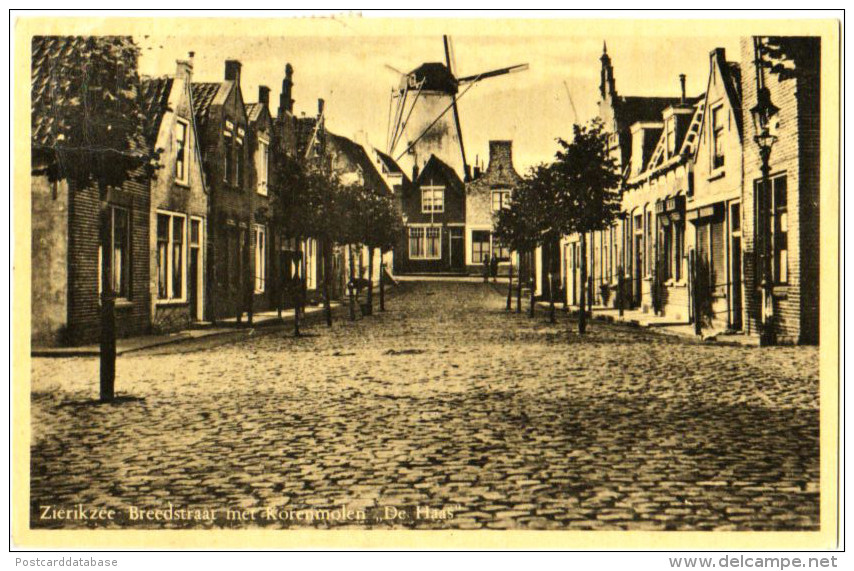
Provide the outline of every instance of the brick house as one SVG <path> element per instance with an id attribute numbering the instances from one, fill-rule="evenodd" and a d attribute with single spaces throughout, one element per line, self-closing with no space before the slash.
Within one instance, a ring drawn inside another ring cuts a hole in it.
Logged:
<path id="1" fill-rule="evenodd" d="M 254 190 L 249 187 L 248 167 L 250 159 L 247 137 L 249 128 L 240 84 L 241 64 L 234 60 L 225 61 L 225 80 L 220 82 L 192 83 L 196 119 L 205 174 L 210 194 L 209 201 L 207 263 L 208 270 L 206 316 L 209 321 L 240 316 L 249 310 L 254 289 L 250 241 L 253 224 L 250 201 Z"/>
<path id="2" fill-rule="evenodd" d="M 513 166 L 512 153 L 512 141 L 502 140 L 489 141 L 489 161 L 485 172 L 480 173 L 475 169 L 474 180 L 466 184 L 466 214 L 465 235 L 467 245 L 465 259 L 466 267 L 469 273 L 482 274 L 484 260 L 490 260 L 493 254 L 497 255 L 502 273 L 507 273 L 510 262 L 511 253 L 508 248 L 500 244 L 494 234 L 494 216 L 502 208 L 507 207 L 514 189 L 523 181 Z"/>
<path id="3" fill-rule="evenodd" d="M 83 344 L 95 342 L 100 334 L 101 244 L 99 233 L 101 218 L 102 195 L 97 185 L 80 186 L 60 173 L 54 182 L 48 175 L 50 168 L 56 167 L 55 148 L 58 136 L 53 120 L 52 108 L 64 102 L 55 100 L 63 92 L 56 87 L 69 54 L 86 50 L 86 41 L 109 41 L 132 45 L 131 37 L 82 38 L 78 37 L 39 36 L 32 39 L 32 89 L 31 128 L 32 168 L 31 205 L 32 210 L 31 253 L 31 340 L 34 345 Z M 149 277 L 150 188 L 149 169 L 145 165 L 136 170 L 120 188 L 107 188 L 104 197 L 105 211 L 109 217 L 111 285 L 117 296 L 115 310 L 117 333 L 121 337 L 148 332 L 151 326 Z M 149 149 L 137 149 L 142 154 L 149 155 Z"/>
<path id="4" fill-rule="evenodd" d="M 820 103 L 821 83 L 820 66 L 821 38 L 796 37 L 778 38 L 761 37 L 741 39 L 741 83 L 745 132 L 743 151 L 742 236 L 745 291 L 745 330 L 751 334 L 758 334 L 766 311 L 762 282 L 769 279 L 774 325 L 778 342 L 819 343 L 819 263 Z M 779 110 L 771 128 L 776 139 L 769 157 L 770 185 L 763 184 L 762 163 L 750 111 L 758 102 L 758 85 L 767 88 L 772 102 Z M 762 271 L 763 260 L 767 265 L 767 273 Z M 762 65 L 757 69 L 757 58 Z"/>
<path id="5" fill-rule="evenodd" d="M 466 213 L 466 192 L 464 183 L 453 169 L 433 154 L 418 174 L 416 169 L 415 183 L 409 188 L 403 187 L 400 198 L 405 230 L 394 258 L 395 272 L 400 274 L 413 273 L 463 273 L 466 269 L 466 243 L 465 239 Z"/>
<path id="6" fill-rule="evenodd" d="M 280 292 L 279 273 L 275 271 L 271 245 L 278 243 L 276 229 L 271 223 L 274 185 L 270 184 L 270 169 L 273 159 L 274 139 L 276 135 L 274 124 L 269 109 L 269 87 L 263 85 L 259 86 L 258 102 L 245 104 L 246 114 L 249 125 L 247 145 L 250 158 L 248 171 L 249 209 L 252 219 L 252 228 L 250 232 L 251 265 L 253 281 L 252 311 L 264 311 L 277 307 L 277 296 Z"/>
<path id="7" fill-rule="evenodd" d="M 206 245 L 208 200 L 195 126 L 191 85 L 193 64 L 191 59 L 177 62 L 177 71 L 173 77 L 144 79 L 141 84 L 144 112 L 150 120 L 146 135 L 153 148 L 159 151 L 160 168 L 151 182 L 150 239 L 149 247 L 151 314 L 152 329 L 156 332 L 173 331 L 187 328 L 191 323 L 204 320 L 206 303 Z"/>

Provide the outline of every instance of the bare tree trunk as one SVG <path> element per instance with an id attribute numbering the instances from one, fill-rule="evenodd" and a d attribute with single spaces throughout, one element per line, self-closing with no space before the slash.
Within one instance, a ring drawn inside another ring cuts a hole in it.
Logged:
<path id="1" fill-rule="evenodd" d="M 326 323 L 328 327 L 332 327 L 332 319 L 330 293 L 330 288 L 329 283 L 331 263 L 331 244 L 328 239 L 324 239 L 322 243 L 323 269 L 323 300 Z"/>
<path id="2" fill-rule="evenodd" d="M 384 288 L 385 284 L 385 280 L 384 276 L 385 272 L 385 263 L 383 260 L 383 255 L 384 253 L 382 249 L 380 249 L 380 264 L 379 287 L 379 307 L 381 312 L 385 312 L 385 293 Z"/>
<path id="3" fill-rule="evenodd" d="M 301 336 L 300 329 L 301 296 L 302 290 L 299 272 L 300 274 L 302 267 L 301 257 L 302 251 L 302 243 L 301 239 L 296 239 L 298 254 L 296 268 L 297 276 L 296 274 L 292 280 L 291 285 L 293 291 L 294 305 L 294 336 L 297 337 Z"/>
<path id="4" fill-rule="evenodd" d="M 373 311 L 373 279 L 374 257 L 374 248 L 369 246 L 368 249 L 368 289 L 366 297 L 367 309 L 367 315 L 372 315 Z"/>
<path id="5" fill-rule="evenodd" d="M 513 266 L 512 255 L 509 262 L 508 288 L 506 304 L 506 311 L 511 311 L 512 307 L 513 276 Z"/>
<path id="6" fill-rule="evenodd" d="M 348 244 L 349 271 L 350 279 L 348 284 L 349 302 L 349 316 L 351 321 L 356 321 L 355 306 L 355 269 L 352 244 Z"/>
<path id="7" fill-rule="evenodd" d="M 580 292 L 579 333 L 583 335 L 586 331 L 587 321 L 587 268 L 586 241 L 586 233 L 582 232 L 580 234 L 581 243 L 580 246 L 581 251 L 580 286 Z"/>
<path id="8" fill-rule="evenodd" d="M 529 277 L 530 275 L 529 284 L 529 317 L 533 318 L 535 314 L 535 301 L 536 271 L 534 263 L 534 253 L 532 250 L 529 254 L 530 263 L 529 264 Z"/>
<path id="9" fill-rule="evenodd" d="M 516 313 L 519 314 L 521 313 L 522 299 L 521 301 L 522 294 L 522 290 L 523 278 L 521 270 L 522 262 L 522 254 L 520 251 L 519 256 L 519 267 L 517 280 L 516 295 Z"/>
<path id="10" fill-rule="evenodd" d="M 107 202 L 104 198 L 105 190 L 101 188 L 101 204 L 100 237 L 102 255 L 101 264 L 101 285 L 102 293 L 101 297 L 100 340 L 100 401 L 109 402 L 114 399 L 115 393 L 116 332 L 115 327 L 115 296 L 113 290 L 112 268 L 111 229 L 111 220 L 112 212 Z"/>
<path id="11" fill-rule="evenodd" d="M 549 275 L 549 304 L 550 302 L 549 311 L 549 317 L 550 323 L 556 323 L 555 305 L 554 292 L 554 275 L 550 270 Z"/>

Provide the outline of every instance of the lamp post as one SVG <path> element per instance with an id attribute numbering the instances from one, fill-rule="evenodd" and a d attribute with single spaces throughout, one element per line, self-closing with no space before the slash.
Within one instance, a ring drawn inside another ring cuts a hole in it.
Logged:
<path id="1" fill-rule="evenodd" d="M 770 164 L 770 155 L 777 138 L 773 132 L 773 121 L 779 110 L 771 101 L 770 92 L 767 87 L 761 86 L 757 92 L 757 103 L 751 110 L 755 133 L 754 140 L 758 147 L 762 163 L 761 167 L 762 179 L 761 185 L 755 190 L 756 230 L 756 247 L 760 253 L 759 276 L 762 298 L 762 314 L 760 338 L 760 345 L 773 345 L 776 341 L 776 333 L 773 297 L 773 285 L 774 281 L 772 260 L 773 256 L 770 222 L 771 195 Z M 761 79 L 761 68 L 757 64 L 757 77 Z"/>

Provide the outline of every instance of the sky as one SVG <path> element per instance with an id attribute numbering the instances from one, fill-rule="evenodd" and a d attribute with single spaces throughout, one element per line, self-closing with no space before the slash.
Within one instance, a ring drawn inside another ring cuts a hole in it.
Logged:
<path id="1" fill-rule="evenodd" d="M 588 33 L 585 26 L 568 21 L 561 34 L 531 35 L 484 34 L 482 27 L 477 35 L 456 34 L 452 36 L 456 75 L 460 77 L 515 64 L 529 63 L 528 71 L 482 80 L 458 101 L 463 135 L 470 164 L 478 155 L 485 163 L 489 139 L 513 139 L 514 164 L 521 173 L 538 163 L 553 159 L 557 138 L 570 136 L 573 122 L 585 122 L 596 115 L 602 47 L 605 40 L 615 71 L 617 91 L 623 95 L 679 96 L 679 73 L 686 73 L 689 97 L 705 91 L 709 67 L 709 51 L 724 46 L 729 60 L 739 60 L 739 37 L 699 35 L 686 21 L 683 37 L 620 34 L 616 37 Z M 139 72 L 146 75 L 175 74 L 175 59 L 186 59 L 188 51 L 194 51 L 194 81 L 221 81 L 226 58 L 242 61 L 241 81 L 245 102 L 257 101 L 259 84 L 271 87 L 271 110 L 275 115 L 286 62 L 294 66 L 295 113 L 316 114 L 318 97 L 325 99 L 327 128 L 335 133 L 363 141 L 385 151 L 390 91 L 400 79 L 387 65 L 407 73 L 424 62 L 445 60 L 441 34 L 399 36 L 354 34 L 222 37 L 199 30 L 199 34 L 134 36 L 142 50 Z"/>

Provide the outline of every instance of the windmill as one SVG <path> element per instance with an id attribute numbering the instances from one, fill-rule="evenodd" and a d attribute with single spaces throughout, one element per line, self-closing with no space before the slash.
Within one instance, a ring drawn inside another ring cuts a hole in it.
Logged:
<path id="1" fill-rule="evenodd" d="M 403 73 L 390 66 L 386 66 L 400 75 L 401 79 L 399 86 L 392 89 L 389 107 L 389 127 L 387 135 L 387 153 L 410 172 L 416 167 L 421 168 L 433 153 L 466 179 L 470 178 L 469 166 L 466 160 L 459 113 L 457 102 L 476 84 L 482 80 L 528 69 L 528 64 L 513 65 L 462 77 L 456 78 L 452 44 L 446 34 L 443 38 L 445 61 L 424 63 L 408 73 Z"/>

